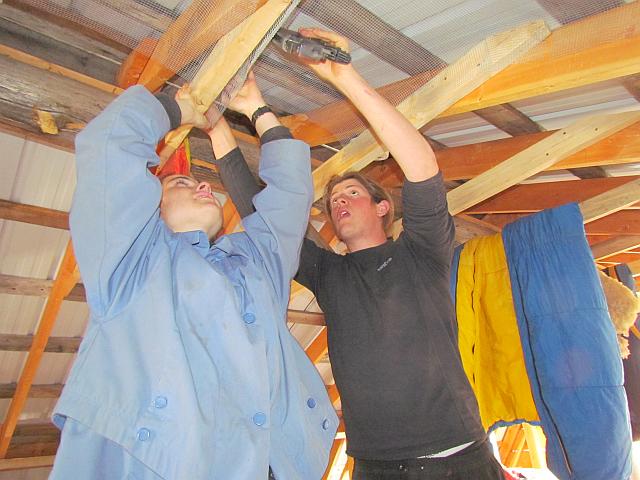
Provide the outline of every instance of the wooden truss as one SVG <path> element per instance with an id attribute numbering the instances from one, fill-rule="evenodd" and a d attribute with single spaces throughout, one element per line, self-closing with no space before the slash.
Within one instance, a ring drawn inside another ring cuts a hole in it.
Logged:
<path id="1" fill-rule="evenodd" d="M 448 200 L 457 225 L 459 241 L 501 230 L 500 215 L 522 215 L 570 201 L 580 202 L 588 234 L 599 237 L 592 245 L 594 259 L 605 261 L 633 254 L 640 245 L 640 221 L 636 212 L 640 198 L 639 178 L 597 178 L 544 186 L 518 184 L 537 172 L 640 162 L 640 114 L 633 112 L 589 118 L 554 132 L 546 132 L 507 103 L 603 81 L 625 78 L 626 86 L 637 95 L 640 70 L 640 2 L 633 2 L 603 13 L 584 12 L 585 19 L 559 28 L 547 37 L 545 26 L 536 23 L 490 39 L 440 73 L 412 71 L 412 57 L 428 56 L 435 65 L 442 61 L 379 19 L 378 31 L 394 37 L 407 55 L 388 58 L 398 68 L 413 76 L 380 89 L 389 98 L 410 87 L 414 92 L 397 107 L 419 129 L 435 119 L 472 111 L 517 137 L 436 151 L 446 181 L 467 181 L 449 192 Z M 122 91 L 96 73 L 109 69 L 96 57 L 87 63 L 93 70 L 85 70 L 82 63 L 54 53 L 44 61 L 45 52 L 26 52 L 0 35 L 0 86 L 8 85 L 19 76 L 25 85 L 21 92 L 14 92 L 8 101 L 29 106 L 27 113 L 0 104 L 0 131 L 72 151 L 75 133 Z M 0 385 L 0 397 L 13 399 L 0 431 L 0 471 L 51 465 L 58 437 L 44 426 L 30 430 L 18 421 L 28 398 L 55 398 L 63 385 L 32 384 L 44 352 L 76 352 L 79 338 L 50 337 L 62 300 L 84 301 L 84 294 L 70 246 L 66 248 L 55 279 L 47 280 L 0 275 L 0 293 L 47 297 L 46 306 L 34 335 L 0 335 L 0 349 L 29 352 L 18 383 Z M 387 154 L 368 131 L 361 132 L 344 127 L 352 123 L 354 113 L 348 104 L 338 101 L 305 115 L 293 115 L 284 119 L 296 136 L 316 146 L 359 133 L 349 145 L 314 170 L 316 200 L 329 176 L 351 169 L 361 169 Z M 205 109 L 239 67 L 229 60 L 241 62 L 251 53 L 251 42 L 259 39 L 289 2 L 282 0 L 260 1 L 261 13 L 271 11 L 271 16 L 251 16 L 223 39 L 197 77 L 197 90 Z M 0 200 L 0 219 L 36 224 L 59 229 L 68 229 L 68 213 Z M 323 361 L 328 351 L 323 314 L 289 310 L 289 322 L 318 327 L 318 334 L 305 350 L 313 362 Z M 507 432 L 502 443 L 509 462 L 522 453 L 522 444 L 536 445 L 535 462 L 541 463 L 540 440 L 528 427 Z M 194 138 L 195 173 L 211 181 L 215 189 L 224 191 L 215 171 L 204 161 L 209 156 L 207 143 Z M 189 8 L 156 44 L 158 58 L 171 54 L 173 38 L 194 14 Z M 366 173 L 390 186 L 397 186 L 401 176 L 393 165 L 379 162 L 369 166 Z M 348 471 L 351 464 L 345 460 L 345 435 L 339 434 L 332 450 L 331 468 Z M 56 136 L 44 136 L 31 111 L 54 111 L 50 118 L 59 132 Z M 151 62 L 140 79 L 154 88 L 166 80 L 167 72 Z M 313 1 L 304 3 L 309 15 L 325 16 L 324 22 L 345 22 L 339 28 L 358 28 L 341 16 L 313 9 Z M 255 139 L 236 131 L 242 149 L 255 169 L 257 147 Z M 507 43 L 513 48 L 491 57 L 493 65 L 473 68 L 480 55 Z M 12 439 L 30 437 L 47 438 L 46 447 L 24 449 L 25 441 L 12 443 Z M 607 28 L 617 40 L 602 45 L 593 39 L 592 31 Z M 21 18 L 22 23 L 30 21 L 18 10 L 0 4 L 0 18 Z M 357 1 L 330 1 L 326 3 L 363 14 Z M 232 207 L 225 208 L 225 222 L 232 231 L 240 218 Z M 328 223 L 316 235 L 328 244 L 337 244 Z M 375 39 L 358 38 L 359 45 L 376 52 Z M 326 385 L 332 401 L 337 404 L 340 396 L 334 384 Z M 196 35 L 214 35 L 203 23 Z M 553 15 L 554 1 L 539 1 Z M 630 267 L 640 275 L 640 254 Z M 224 78 L 210 73 L 228 65 Z M 553 47 L 563 54 L 551 58 L 546 53 Z M 140 9 L 137 14 L 153 18 L 154 13 Z M 199 55 L 198 46 L 192 45 L 192 57 Z M 299 287 L 292 288 L 293 297 L 303 290 Z M 469 215 L 487 215 L 482 221 Z"/>

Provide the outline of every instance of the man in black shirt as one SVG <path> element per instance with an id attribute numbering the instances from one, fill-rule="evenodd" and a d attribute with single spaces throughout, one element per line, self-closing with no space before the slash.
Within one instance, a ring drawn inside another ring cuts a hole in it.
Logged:
<path id="1" fill-rule="evenodd" d="M 337 236 L 348 246 L 348 255 L 338 255 L 320 248 L 308 239 L 304 241 L 296 280 L 312 291 L 325 314 L 332 369 L 341 397 L 349 454 L 355 458 L 354 480 L 392 479 L 503 479 L 502 469 L 492 454 L 479 418 L 477 402 L 463 370 L 458 348 L 454 309 L 449 292 L 449 277 L 455 227 L 447 207 L 446 194 L 434 153 L 422 135 L 388 102 L 375 91 L 352 67 L 328 62 L 307 64 L 321 78 L 335 86 L 360 112 L 378 138 L 389 150 L 407 177 L 403 189 L 403 232 L 395 242 L 387 238 L 386 231 L 393 219 L 392 204 L 385 190 L 356 172 L 332 179 L 325 190 L 325 203 Z M 239 153 L 227 146 L 229 153 L 219 160 L 220 174 L 242 216 L 252 212 L 250 198 L 258 189 Z M 318 29 L 303 29 L 301 34 L 327 40 L 344 49 L 349 47 L 345 38 Z M 214 145 L 221 133 L 211 132 Z"/>

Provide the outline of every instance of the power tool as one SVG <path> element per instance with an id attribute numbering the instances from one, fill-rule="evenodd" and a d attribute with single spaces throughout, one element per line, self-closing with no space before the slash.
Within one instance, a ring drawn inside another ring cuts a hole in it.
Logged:
<path id="1" fill-rule="evenodd" d="M 273 38 L 272 42 L 281 48 L 285 52 L 318 61 L 328 60 L 343 64 L 348 64 L 352 61 L 349 53 L 325 41 L 315 38 L 304 37 L 299 33 L 295 31 L 286 29 L 280 29 Z"/>

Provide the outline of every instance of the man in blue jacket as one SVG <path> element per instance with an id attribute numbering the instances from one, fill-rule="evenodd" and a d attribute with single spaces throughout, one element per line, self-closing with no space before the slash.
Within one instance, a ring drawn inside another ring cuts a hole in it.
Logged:
<path id="1" fill-rule="evenodd" d="M 207 120 L 196 111 L 188 93 L 181 92 L 174 99 L 161 95 L 154 97 L 140 85 L 127 90 L 77 136 L 76 147 L 78 181 L 70 219 L 74 248 L 92 315 L 76 361 L 54 413 L 54 422 L 64 430 L 51 479 L 107 479 L 244 480 L 267 479 L 270 467 L 278 480 L 321 478 L 338 423 L 321 378 L 287 328 L 285 319 L 291 278 L 297 270 L 298 256 L 312 197 L 308 145 L 278 135 L 283 128 L 267 109 L 252 77 L 231 106 L 253 118 L 262 142 L 260 175 L 268 187 L 254 199 L 256 212 L 243 220 L 245 232 L 226 236 L 211 244 L 222 223 L 221 207 L 207 183 L 182 174 L 168 176 L 160 182 L 147 168 L 159 164 L 155 146 L 169 129 L 188 122 L 205 128 Z"/>

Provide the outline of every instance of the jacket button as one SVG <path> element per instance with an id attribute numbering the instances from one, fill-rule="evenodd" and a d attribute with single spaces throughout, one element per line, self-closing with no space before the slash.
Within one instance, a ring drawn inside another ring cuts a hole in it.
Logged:
<path id="1" fill-rule="evenodd" d="M 322 427 L 324 430 L 328 430 L 330 423 L 328 419 L 324 419 L 322 423 Z"/>
<path id="2" fill-rule="evenodd" d="M 307 401 L 307 406 L 312 409 L 315 408 L 316 404 L 316 402 L 314 398 L 309 398 Z"/>
<path id="3" fill-rule="evenodd" d="M 162 396 L 159 396 L 155 398 L 153 403 L 154 407 L 158 409 L 162 409 L 166 407 L 168 403 L 168 401 L 166 397 Z"/>
<path id="4" fill-rule="evenodd" d="M 255 322 L 256 318 L 254 314 L 249 312 L 243 315 L 243 319 L 246 324 L 251 324 Z"/>
<path id="5" fill-rule="evenodd" d="M 142 442 L 144 442 L 150 439 L 151 433 L 147 428 L 140 428 L 137 433 L 137 439 Z"/>
<path id="6" fill-rule="evenodd" d="M 254 414 L 253 419 L 254 424 L 258 426 L 263 426 L 266 422 L 267 418 L 265 414 L 261 412 L 257 412 L 259 413 Z"/>

